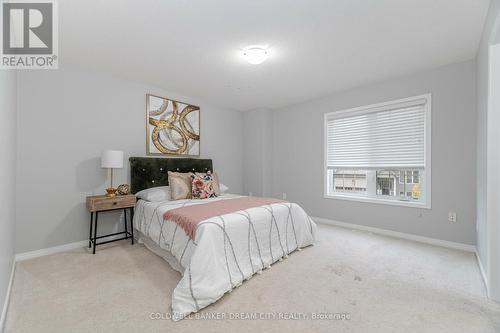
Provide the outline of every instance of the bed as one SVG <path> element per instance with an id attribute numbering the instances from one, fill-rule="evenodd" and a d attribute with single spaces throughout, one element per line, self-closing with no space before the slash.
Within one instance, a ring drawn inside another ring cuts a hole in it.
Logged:
<path id="1" fill-rule="evenodd" d="M 148 249 L 165 259 L 172 267 L 183 275 L 172 295 L 172 319 L 176 321 L 215 302 L 225 294 L 240 286 L 255 274 L 260 274 L 274 263 L 285 259 L 293 252 L 313 244 L 315 239 L 316 225 L 299 205 L 287 202 L 277 202 L 206 218 L 197 225 L 195 237 L 190 236 L 178 223 L 164 218 L 166 213 L 177 208 L 204 205 L 208 208 L 227 200 L 237 201 L 244 196 L 230 194 L 223 194 L 219 197 L 200 200 L 193 199 L 153 202 L 137 200 L 134 217 L 134 227 L 138 230 L 139 239 Z M 212 160 L 208 159 L 174 158 L 153 158 L 131 157 L 130 161 L 131 169 L 131 189 L 133 193 L 152 187 L 169 185 L 167 171 L 188 172 L 206 172 L 213 169 Z M 222 204 L 231 203 L 227 201 Z"/>

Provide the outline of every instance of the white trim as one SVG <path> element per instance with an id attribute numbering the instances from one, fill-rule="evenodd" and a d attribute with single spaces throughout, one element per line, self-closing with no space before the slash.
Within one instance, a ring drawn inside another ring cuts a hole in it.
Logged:
<path id="1" fill-rule="evenodd" d="M 361 106 L 343 110 L 330 112 L 327 115 L 327 119 L 333 119 L 344 118 L 350 116 L 359 115 L 387 110 L 411 107 L 414 106 L 427 104 L 431 95 L 430 93 L 425 94 L 384 102 Z"/>
<path id="2" fill-rule="evenodd" d="M 14 260 L 13 259 L 12 268 L 12 269 L 9 282 L 6 293 L 2 313 L 0 319 L 0 332 L 4 332 L 4 328 L 6 320 L 8 308 L 9 307 L 10 299 L 15 272 L 16 265 L 16 261 Z"/>
<path id="3" fill-rule="evenodd" d="M 485 287 L 486 291 L 488 297 L 490 297 L 489 291 L 488 276 L 486 273 L 486 270 L 485 270 L 480 257 L 477 247 L 475 253 L 479 268 Z"/>
<path id="4" fill-rule="evenodd" d="M 372 203 L 399 206 L 416 208 L 425 209 L 431 209 L 431 207 L 424 202 L 418 202 L 406 201 L 394 199 L 395 200 L 381 198 L 357 196 L 353 195 L 343 194 L 335 194 L 331 195 L 324 195 L 324 199 L 335 199 L 351 201 Z"/>
<path id="5" fill-rule="evenodd" d="M 40 257 L 58 253 L 72 250 L 77 249 L 88 246 L 88 240 L 84 240 L 86 241 L 81 241 L 62 245 L 43 249 L 16 254 L 15 258 L 16 262 L 32 259 Z"/>
<path id="6" fill-rule="evenodd" d="M 432 205 L 431 195 L 432 191 L 432 162 L 431 164 L 432 151 L 432 94 L 429 93 L 421 95 L 379 103 L 338 111 L 329 112 L 324 114 L 324 144 L 323 148 L 324 154 L 324 173 L 323 184 L 324 189 L 323 194 L 324 198 L 348 200 L 354 201 L 403 206 L 431 209 Z M 413 204 L 396 200 L 388 200 L 373 198 L 373 201 L 362 197 L 353 197 L 345 198 L 345 196 L 340 197 L 336 195 L 328 195 L 328 176 L 327 153 L 327 126 L 328 120 L 332 117 L 342 117 L 347 114 L 372 112 L 380 110 L 389 105 L 401 104 L 405 104 L 424 99 L 426 108 L 425 133 L 424 159 L 425 159 L 424 177 L 421 178 L 421 183 L 423 183 L 424 192 L 423 203 Z"/>
<path id="7" fill-rule="evenodd" d="M 426 207 L 430 209 L 432 205 L 432 201 L 431 197 L 432 191 L 432 164 L 431 160 L 432 156 L 432 96 L 430 93 L 424 96 L 427 96 L 426 122 L 425 131 L 425 137 L 426 143 L 424 147 L 425 151 L 424 155 L 425 157 L 425 165 L 423 182 L 424 188 L 424 196 Z"/>
<path id="8" fill-rule="evenodd" d="M 88 247 L 88 240 L 83 240 L 85 241 L 81 241 L 62 245 L 43 249 L 16 254 L 15 259 L 16 262 L 27 260 L 49 255 Z M 111 240 L 123 237 L 124 236 L 118 235 L 107 237 L 106 236 L 105 240 Z"/>
<path id="9" fill-rule="evenodd" d="M 345 228 L 358 230 L 370 232 L 377 234 L 408 240 L 416 241 L 422 243 L 454 249 L 460 250 L 473 253 L 476 251 L 475 245 L 466 244 L 453 242 L 421 236 L 378 228 L 343 222 L 328 219 L 317 217 L 310 217 L 315 221 L 321 224 L 331 225 Z"/>

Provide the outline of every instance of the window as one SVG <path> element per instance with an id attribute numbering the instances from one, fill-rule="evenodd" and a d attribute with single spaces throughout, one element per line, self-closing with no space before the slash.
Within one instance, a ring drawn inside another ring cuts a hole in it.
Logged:
<path id="1" fill-rule="evenodd" d="M 402 171 L 400 177 L 399 176 L 399 181 L 402 185 L 403 184 L 406 182 L 408 184 L 418 184 L 419 182 L 419 174 L 418 170 L 414 170 L 416 171 Z"/>
<path id="2" fill-rule="evenodd" d="M 363 171 L 359 171 L 355 170 L 353 171 L 341 170 L 337 173 L 336 173 L 334 178 L 333 178 L 335 190 L 341 192 L 366 192 L 366 175 Z"/>
<path id="3" fill-rule="evenodd" d="M 405 99 L 342 111 L 334 112 L 325 115 L 325 197 L 430 208 L 431 170 L 430 157 L 431 95 L 424 95 Z"/>

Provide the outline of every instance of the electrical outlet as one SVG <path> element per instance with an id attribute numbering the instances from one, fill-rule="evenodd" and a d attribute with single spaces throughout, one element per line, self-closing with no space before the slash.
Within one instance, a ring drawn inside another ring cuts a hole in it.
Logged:
<path id="1" fill-rule="evenodd" d="M 252 197 L 253 196 L 253 192 L 249 192 L 249 196 Z"/>
<path id="2" fill-rule="evenodd" d="M 454 212 L 449 212 L 448 215 L 448 221 L 453 223 L 457 222 L 457 214 Z"/>
<path id="3" fill-rule="evenodd" d="M 287 195 L 288 194 L 284 193 L 282 195 L 283 200 L 286 200 L 287 199 Z"/>

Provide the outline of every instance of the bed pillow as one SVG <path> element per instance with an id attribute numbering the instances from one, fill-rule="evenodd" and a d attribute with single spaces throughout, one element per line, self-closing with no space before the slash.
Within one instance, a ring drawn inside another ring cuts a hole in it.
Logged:
<path id="1" fill-rule="evenodd" d="M 217 197 L 215 190 L 215 181 L 212 175 L 209 172 L 202 176 L 195 174 L 191 175 L 192 182 L 191 180 L 192 188 L 192 199 L 204 199 Z"/>
<path id="2" fill-rule="evenodd" d="M 163 186 L 159 187 L 156 187 L 143 190 L 137 193 L 136 192 L 136 197 L 143 200 L 153 202 L 167 201 L 170 200 L 170 190 L 169 186 Z"/>
<path id="3" fill-rule="evenodd" d="M 220 196 L 220 195 L 222 192 L 220 188 L 220 185 L 217 173 L 215 172 L 210 172 L 210 171 L 206 173 L 194 173 L 198 176 L 202 178 L 206 176 L 208 174 L 212 176 L 213 180 L 213 185 L 215 192 L 216 196 Z"/>
<path id="4" fill-rule="evenodd" d="M 192 173 L 184 173 L 174 172 L 168 171 L 168 181 L 169 183 L 171 200 L 190 199 L 192 198 L 191 177 Z"/>
<path id="5" fill-rule="evenodd" d="M 220 191 L 221 193 L 225 193 L 230 189 L 227 186 L 221 183 L 219 185 Z"/>

